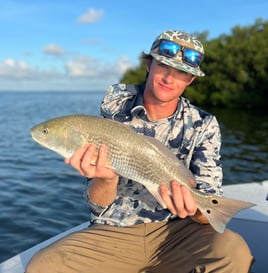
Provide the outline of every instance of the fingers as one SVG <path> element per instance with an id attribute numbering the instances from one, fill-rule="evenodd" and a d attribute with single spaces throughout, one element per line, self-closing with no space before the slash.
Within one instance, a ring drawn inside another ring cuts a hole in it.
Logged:
<path id="1" fill-rule="evenodd" d="M 174 206 L 173 202 L 173 198 L 170 194 L 168 189 L 166 185 L 160 185 L 159 190 L 161 196 L 164 202 L 169 210 L 173 215 L 177 215 L 177 211 L 175 207 Z"/>
<path id="2" fill-rule="evenodd" d="M 77 151 L 73 154 L 71 158 L 65 159 L 65 163 L 70 165 L 77 170 L 80 174 L 89 178 L 96 178 L 94 177 L 103 178 L 112 178 L 116 174 L 109 168 L 107 168 L 108 157 L 108 153 L 106 145 L 101 145 L 98 150 L 95 144 L 88 144 L 83 147 L 77 149 Z"/>
<path id="3" fill-rule="evenodd" d="M 77 149 L 73 155 L 69 158 L 67 158 L 65 159 L 65 163 L 68 164 L 72 165 L 73 167 L 77 169 L 78 166 L 80 166 L 81 160 L 83 157 L 85 153 L 89 146 L 89 144 L 86 145 L 82 147 Z"/>
<path id="4" fill-rule="evenodd" d="M 87 148 L 80 159 L 80 168 L 82 171 L 84 175 L 90 175 L 90 172 L 91 174 L 93 169 L 94 171 L 94 173 L 96 168 L 92 167 L 97 165 L 97 159 L 98 155 L 96 149 L 96 145 L 94 144 L 89 144 L 91 145 L 87 145 Z"/>
<path id="5" fill-rule="evenodd" d="M 98 156 L 96 161 L 96 165 L 98 168 L 102 168 L 106 166 L 107 166 L 108 158 L 108 151 L 106 146 L 105 145 L 101 145 L 99 149 L 99 156 Z"/>
<path id="6" fill-rule="evenodd" d="M 96 147 L 93 143 L 89 148 L 84 155 L 84 157 L 81 163 L 81 168 L 85 175 L 85 176 L 93 178 L 93 177 L 98 178 L 102 178 L 109 179 L 114 178 L 115 174 L 112 170 L 112 169 L 107 167 L 108 157 L 108 151 L 106 146 L 105 145 L 101 145 L 97 151 Z"/>
<path id="7" fill-rule="evenodd" d="M 69 159 L 65 159 L 65 163 L 68 164 L 69 164 L 74 168 L 82 175 L 84 175 L 84 171 L 82 169 L 82 162 L 84 158 L 85 154 L 88 150 L 90 146 L 88 143 L 87 145 L 86 145 L 82 147 L 77 149 L 75 152 Z"/>
<path id="8" fill-rule="evenodd" d="M 176 185 L 174 190 L 173 188 L 172 190 L 174 197 L 173 196 L 174 203 L 176 208 L 178 208 L 177 211 L 181 212 L 182 216 L 179 217 L 183 217 L 192 216 L 196 213 L 197 208 L 196 204 L 191 192 L 188 188 L 184 186 L 180 186 L 177 182 L 173 183 L 178 185 Z M 181 203 L 179 197 L 181 197 L 183 201 Z"/>
<path id="9" fill-rule="evenodd" d="M 175 181 L 171 181 L 171 195 L 169 192 L 167 186 L 163 185 L 160 186 L 160 193 L 162 197 L 168 208 L 172 214 L 177 215 L 181 218 L 184 218 L 188 216 L 192 216 L 196 213 L 197 207 L 194 199 L 189 189 Z"/>

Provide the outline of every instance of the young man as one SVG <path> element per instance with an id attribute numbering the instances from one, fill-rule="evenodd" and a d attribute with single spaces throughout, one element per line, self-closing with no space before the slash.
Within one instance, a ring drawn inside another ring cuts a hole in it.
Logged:
<path id="1" fill-rule="evenodd" d="M 222 235 L 214 231 L 206 219 L 197 208 L 191 192 L 178 181 L 171 181 L 171 195 L 166 186 L 160 185 L 159 192 L 168 209 L 163 209 L 146 189 L 142 185 L 119 176 L 106 166 L 108 150 L 103 144 L 98 151 L 93 143 L 77 150 L 66 162 L 72 166 L 82 175 L 90 178 L 87 192 L 91 226 L 87 229 L 68 236 L 36 254 L 28 265 L 26 273 L 49 272 L 80 273 L 84 272 L 135 273 L 145 271 L 156 273 L 168 273 L 209 272 L 248 273 L 253 259 L 247 245 L 240 236 L 227 229 Z M 220 163 L 220 132 L 218 123 L 215 117 L 190 104 L 182 95 L 186 87 L 192 83 L 196 76 L 205 76 L 200 67 L 204 54 L 203 45 L 193 36 L 185 32 L 169 30 L 160 34 L 153 43 L 149 54 L 144 54 L 147 70 L 147 77 L 145 86 L 119 84 L 111 86 L 104 97 L 101 108 L 102 116 L 125 123 L 138 133 L 153 137 L 164 143 L 194 174 L 196 182 L 193 186 L 201 191 L 217 195 L 221 195 L 222 169 Z M 97 165 L 90 165 L 97 152 Z"/>

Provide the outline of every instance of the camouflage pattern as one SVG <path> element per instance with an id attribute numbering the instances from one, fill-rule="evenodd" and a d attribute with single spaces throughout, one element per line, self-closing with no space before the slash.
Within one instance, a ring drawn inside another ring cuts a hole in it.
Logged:
<path id="1" fill-rule="evenodd" d="M 118 84 L 109 87 L 102 103 L 101 110 L 102 116 L 125 123 L 138 133 L 156 138 L 167 146 L 191 170 L 195 177 L 198 189 L 203 192 L 219 195 L 222 194 L 221 186 L 222 182 L 222 169 L 220 163 L 220 153 L 221 139 L 219 125 L 214 116 L 190 104 L 188 100 L 182 97 L 180 98 L 176 113 L 172 116 L 168 118 L 155 121 L 149 121 L 143 103 L 143 86 Z M 101 207 L 88 200 L 88 204 L 90 209 L 90 222 L 95 223 L 123 226 L 160 221 L 167 221 L 175 217 L 168 210 L 162 208 L 144 186 L 139 183 L 121 177 L 118 186 L 118 194 L 113 204 L 108 207 Z"/>
<path id="2" fill-rule="evenodd" d="M 158 54 L 160 40 L 163 39 L 172 41 L 186 47 L 191 48 L 203 54 L 204 54 L 204 49 L 202 43 L 193 36 L 183 31 L 167 30 L 159 35 L 152 44 L 151 49 L 149 54 L 155 58 L 158 61 L 179 70 L 181 70 L 194 75 L 197 76 L 205 76 L 205 72 L 201 71 L 200 67 L 193 67 L 184 63 L 181 56 L 179 55 L 172 58 L 169 58 Z"/>

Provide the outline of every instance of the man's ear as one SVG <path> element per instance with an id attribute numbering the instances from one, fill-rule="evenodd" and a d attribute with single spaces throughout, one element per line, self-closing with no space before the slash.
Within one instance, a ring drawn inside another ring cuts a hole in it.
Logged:
<path id="1" fill-rule="evenodd" d="M 146 67 L 146 71 L 149 72 L 150 70 L 151 64 L 151 60 L 147 59 L 145 63 Z"/>
<path id="2" fill-rule="evenodd" d="M 188 84 L 188 86 L 195 80 L 196 76 L 192 75 L 192 77 Z"/>

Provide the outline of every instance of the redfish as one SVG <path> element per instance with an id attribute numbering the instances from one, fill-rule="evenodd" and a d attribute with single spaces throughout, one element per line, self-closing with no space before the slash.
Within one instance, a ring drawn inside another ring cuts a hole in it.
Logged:
<path id="1" fill-rule="evenodd" d="M 138 134 L 124 124 L 112 120 L 99 117 L 80 115 L 71 115 L 57 118 L 38 124 L 31 129 L 32 138 L 41 145 L 57 153 L 65 158 L 69 158 L 78 148 L 83 146 L 88 143 L 93 143 L 97 145 L 97 149 L 102 143 L 106 145 L 108 149 L 108 166 L 114 170 L 117 174 L 137 182 L 143 184 L 164 209 L 166 207 L 159 193 L 159 185 L 165 183 L 170 187 L 170 181 L 175 180 L 187 187 L 191 192 L 201 213 L 206 216 L 209 222 L 214 229 L 220 233 L 224 232 L 226 225 L 235 214 L 241 210 L 254 206 L 254 204 L 249 202 L 231 199 L 203 193 L 190 185 L 195 184 L 195 179 L 190 170 L 186 168 L 182 162 L 166 147 L 156 139 Z"/>

